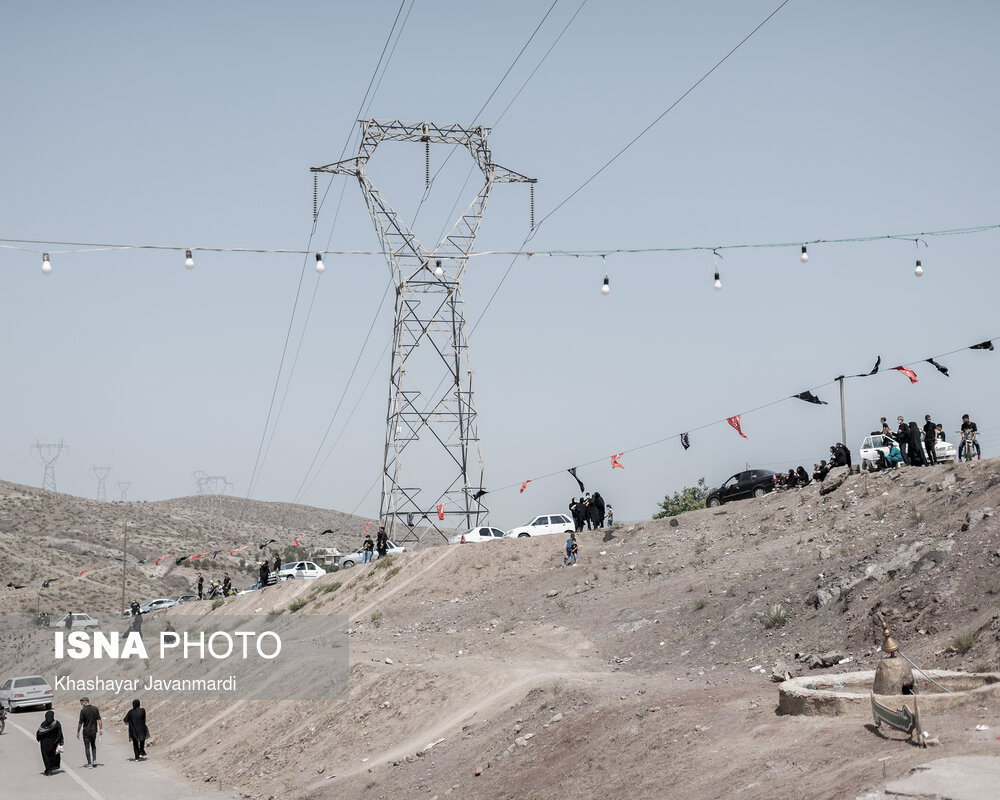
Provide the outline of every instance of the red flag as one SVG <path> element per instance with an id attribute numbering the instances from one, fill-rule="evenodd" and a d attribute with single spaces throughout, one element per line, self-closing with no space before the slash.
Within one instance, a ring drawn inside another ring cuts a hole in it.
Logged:
<path id="1" fill-rule="evenodd" d="M 77 577 L 79 578 L 84 574 L 90 570 L 81 570 L 83 571 L 79 572 Z"/>
<path id="2" fill-rule="evenodd" d="M 172 557 L 170 556 L 161 556 L 154 562 L 154 566 L 157 565 L 163 560 Z"/>
<path id="3" fill-rule="evenodd" d="M 528 479 L 523 482 L 520 488 L 520 489 L 519 493 L 523 493 L 528 483 L 532 482 L 532 479 Z"/>
<path id="4" fill-rule="evenodd" d="M 239 552 L 246 548 L 248 546 L 243 546 L 230 551 L 229 552 L 230 555 L 234 555 Z"/>
<path id="5" fill-rule="evenodd" d="M 439 520 L 445 520 L 444 504 L 440 504 L 436 506 Z"/>
<path id="6" fill-rule="evenodd" d="M 304 537 L 309 534 L 304 534 L 293 541 L 295 542 L 293 543 L 295 547 L 300 547 L 299 543 L 302 537 L 303 539 Z"/>
<path id="7" fill-rule="evenodd" d="M 899 371 L 908 377 L 911 383 L 917 383 L 918 381 L 916 374 L 913 370 L 902 366 L 898 366 L 891 369 Z"/>
<path id="8" fill-rule="evenodd" d="M 209 551 L 204 553 L 192 556 L 187 560 L 192 561 L 196 559 L 210 555 Z"/>
<path id="9" fill-rule="evenodd" d="M 369 522 L 366 522 L 365 532 L 368 533 L 370 529 L 371 521 L 367 521 Z"/>
<path id="10" fill-rule="evenodd" d="M 742 438 L 749 438 L 741 431 L 740 420 L 740 415 L 736 415 L 731 417 L 727 418 L 727 422 L 737 431 Z"/>
<path id="11" fill-rule="evenodd" d="M 624 469 L 624 466 L 620 463 L 619 459 L 624 455 L 624 451 L 618 454 L 611 457 L 611 465 L 612 469 L 616 468 L 620 468 Z"/>

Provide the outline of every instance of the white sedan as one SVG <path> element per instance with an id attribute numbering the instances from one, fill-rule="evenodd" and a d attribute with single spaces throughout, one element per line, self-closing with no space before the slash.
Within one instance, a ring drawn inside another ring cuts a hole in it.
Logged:
<path id="1" fill-rule="evenodd" d="M 483 527 L 474 528 L 453 536 L 448 539 L 448 544 L 474 543 L 481 542 L 494 541 L 504 536 L 504 532 L 496 528 Z"/>
<path id="2" fill-rule="evenodd" d="M 73 614 L 64 615 L 49 623 L 49 627 L 55 629 L 62 629 L 67 628 L 66 622 L 68 617 L 73 618 L 69 627 L 73 630 L 81 630 L 96 629 L 100 627 L 100 621 L 84 613 L 71 613 Z"/>
<path id="3" fill-rule="evenodd" d="M 338 565 L 343 568 L 348 568 L 358 564 L 362 564 L 364 560 L 364 553 L 361 549 L 355 552 L 341 557 Z M 407 552 L 406 548 L 400 546 L 388 540 L 387 544 L 388 548 L 386 554 L 390 556 L 398 555 Z M 377 558 L 377 552 L 372 552 L 372 559 Z"/>
<path id="4" fill-rule="evenodd" d="M 521 538 L 549 534 L 565 533 L 569 534 L 574 532 L 575 528 L 573 521 L 565 514 L 550 514 L 535 517 L 524 526 L 511 529 L 504 534 L 504 538 Z"/>
<path id="5" fill-rule="evenodd" d="M 47 709 L 51 709 L 54 694 L 52 686 L 41 676 L 34 675 L 11 678 L 0 686 L 0 705 L 5 705 L 10 712 L 15 708 L 42 705 Z"/>
<path id="6" fill-rule="evenodd" d="M 327 574 L 325 570 L 314 563 L 309 561 L 290 562 L 279 570 L 278 575 L 279 580 L 304 579 L 315 579 Z"/>
<path id="7" fill-rule="evenodd" d="M 153 611 L 164 609 L 177 605 L 179 603 L 171 598 L 160 598 L 143 603 L 140 607 L 140 614 L 147 614 Z"/>

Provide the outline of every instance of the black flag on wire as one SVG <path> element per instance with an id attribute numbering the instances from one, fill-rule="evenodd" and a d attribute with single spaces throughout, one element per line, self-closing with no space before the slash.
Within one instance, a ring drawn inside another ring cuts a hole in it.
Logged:
<path id="1" fill-rule="evenodd" d="M 879 354 L 872 370 L 868 373 L 859 374 L 853 377 L 866 377 L 874 375 L 878 373 L 880 366 L 881 358 Z"/>
<path id="2" fill-rule="evenodd" d="M 993 344 L 991 340 L 987 340 L 980 343 L 969 347 L 969 349 L 979 350 L 979 349 L 992 351 L 995 349 Z"/>
<path id="3" fill-rule="evenodd" d="M 576 469 L 578 468 L 574 467 L 567 470 L 572 476 L 576 481 L 579 487 L 581 493 L 585 493 L 585 487 L 583 483 L 577 475 Z"/>
<path id="4" fill-rule="evenodd" d="M 681 433 L 680 436 L 680 441 L 685 451 L 690 448 L 689 433 Z"/>
<path id="5" fill-rule="evenodd" d="M 827 404 L 827 402 L 820 399 L 809 391 L 805 391 L 792 396 L 795 398 L 814 404 Z"/>
<path id="6" fill-rule="evenodd" d="M 948 369 L 931 358 L 929 358 L 925 361 L 930 364 L 947 377 L 950 377 Z"/>

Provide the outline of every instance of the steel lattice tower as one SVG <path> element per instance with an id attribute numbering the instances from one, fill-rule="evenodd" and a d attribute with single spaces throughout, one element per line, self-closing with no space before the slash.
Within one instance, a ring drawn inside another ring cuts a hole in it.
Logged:
<path id="1" fill-rule="evenodd" d="M 108 466 L 102 467 L 94 466 L 93 471 L 97 479 L 98 483 L 96 496 L 96 500 L 102 502 L 106 502 L 106 478 L 111 473 L 112 467 Z"/>
<path id="2" fill-rule="evenodd" d="M 488 514 L 483 491 L 484 474 L 464 313 L 462 279 L 491 188 L 497 182 L 536 182 L 494 163 L 487 141 L 489 128 L 467 126 L 361 119 L 361 143 L 356 157 L 310 170 L 357 177 L 396 287 L 395 314 L 379 520 L 386 524 L 390 537 L 400 542 L 419 538 L 412 529 L 418 520 L 444 535 L 443 527 L 480 525 Z M 431 143 L 465 146 L 484 176 L 484 184 L 451 229 L 432 250 L 425 247 L 366 175 L 366 165 L 379 144 L 386 141 L 424 143 L 428 154 Z M 452 525 L 446 526 L 439 519 L 438 506 Z"/>
<path id="3" fill-rule="evenodd" d="M 44 465 L 43 479 L 43 483 L 42 487 L 44 491 L 50 491 L 54 493 L 57 492 L 54 466 L 62 450 L 67 447 L 61 438 L 58 444 L 42 444 L 36 440 L 36 444 L 31 448 L 38 450 L 39 456 Z"/>

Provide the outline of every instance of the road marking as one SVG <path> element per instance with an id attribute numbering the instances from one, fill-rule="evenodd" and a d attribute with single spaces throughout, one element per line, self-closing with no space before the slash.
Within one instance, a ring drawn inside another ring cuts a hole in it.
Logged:
<path id="1" fill-rule="evenodd" d="M 93 800 L 105 800 L 105 798 L 89 785 L 72 769 L 68 767 L 61 766 L 60 769 L 65 772 L 78 784 L 84 789 Z M 19 730 L 32 741 L 37 741 L 32 733 L 21 726 L 12 722 L 8 717 L 8 723 Z"/>

